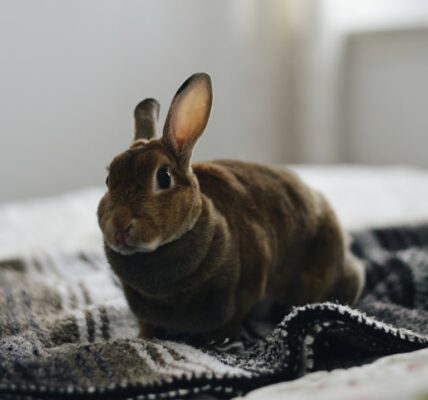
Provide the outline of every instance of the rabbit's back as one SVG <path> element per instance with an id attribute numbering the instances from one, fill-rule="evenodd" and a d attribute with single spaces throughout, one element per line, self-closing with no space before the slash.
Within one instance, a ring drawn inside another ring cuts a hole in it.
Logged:
<path id="1" fill-rule="evenodd" d="M 276 240 L 280 242 L 289 239 L 290 235 L 294 237 L 298 231 L 303 231 L 307 234 L 312 234 L 316 228 L 318 217 L 323 211 L 324 204 L 319 194 L 311 189 L 293 172 L 285 168 L 247 162 L 228 160 L 220 160 L 211 162 L 194 164 L 193 168 L 199 182 L 201 192 L 213 201 L 215 206 L 226 218 L 231 225 L 241 225 L 245 222 L 257 223 L 265 230 L 267 235 L 274 235 Z"/>
<path id="2" fill-rule="evenodd" d="M 343 267 L 343 242 L 341 229 L 334 212 L 321 194 L 310 188 L 293 172 L 288 169 L 259 164 L 237 161 L 221 160 L 208 163 L 194 164 L 194 171 L 199 181 L 201 192 L 211 199 L 219 212 L 225 216 L 233 233 L 233 239 L 239 241 L 241 274 L 241 286 L 247 291 L 250 285 L 261 296 L 270 295 L 283 303 L 294 305 L 325 298 L 326 294 L 339 278 Z"/>

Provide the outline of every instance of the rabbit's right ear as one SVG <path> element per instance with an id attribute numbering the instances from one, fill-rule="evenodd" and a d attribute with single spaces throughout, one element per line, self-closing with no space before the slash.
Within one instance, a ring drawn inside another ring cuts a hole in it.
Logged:
<path id="1" fill-rule="evenodd" d="M 156 135 L 157 131 L 157 124 L 159 113 L 160 106 L 157 100 L 151 98 L 147 98 L 139 103 L 136 107 L 134 111 L 135 127 L 135 133 L 134 140 L 141 139 L 150 139 Z"/>
<path id="2" fill-rule="evenodd" d="M 193 148 L 196 142 L 203 132 L 207 124 L 212 104 L 212 93 L 211 80 L 209 75 L 205 73 L 196 73 L 186 80 L 178 90 L 171 104 L 165 123 L 163 135 L 163 140 L 168 146 L 177 156 L 182 165 L 188 165 L 190 161 Z"/>

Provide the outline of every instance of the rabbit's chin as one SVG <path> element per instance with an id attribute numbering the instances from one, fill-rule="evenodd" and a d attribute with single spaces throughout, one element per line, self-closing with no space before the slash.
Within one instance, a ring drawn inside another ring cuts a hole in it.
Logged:
<path id="1" fill-rule="evenodd" d="M 159 248 L 161 244 L 161 239 L 155 239 L 150 242 L 146 243 L 141 243 L 137 245 L 130 246 L 125 244 L 115 244 L 107 242 L 107 245 L 114 251 L 123 255 L 131 255 L 137 253 L 149 253 L 153 252 Z"/>

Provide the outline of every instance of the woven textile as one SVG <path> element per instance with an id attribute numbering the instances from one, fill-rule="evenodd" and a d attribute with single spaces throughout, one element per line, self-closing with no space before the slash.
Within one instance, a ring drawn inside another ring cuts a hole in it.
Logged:
<path id="1" fill-rule="evenodd" d="M 366 287 L 359 303 L 354 309 L 337 304 L 325 303 L 296 308 L 287 314 L 278 309 L 261 319 L 257 317 L 245 321 L 240 341 L 200 350 L 182 342 L 170 340 L 144 340 L 137 338 L 137 327 L 124 299 L 120 286 L 101 254 L 80 254 L 44 253 L 0 262 L 0 398 L 37 398 L 54 399 L 75 398 L 138 399 L 199 398 L 204 394 L 224 398 L 229 398 L 266 384 L 292 379 L 315 370 L 358 365 L 388 354 L 411 351 L 428 346 L 428 225 L 365 231 L 354 234 L 353 252 L 364 261 L 366 268 Z M 279 314 L 283 320 L 275 324 Z"/>

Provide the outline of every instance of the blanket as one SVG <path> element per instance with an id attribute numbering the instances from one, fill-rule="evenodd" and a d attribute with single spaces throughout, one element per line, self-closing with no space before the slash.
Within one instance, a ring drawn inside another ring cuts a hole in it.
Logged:
<path id="1" fill-rule="evenodd" d="M 352 251 L 364 262 L 366 269 L 366 286 L 359 302 L 354 308 L 329 302 L 298 307 L 287 313 L 277 309 L 266 315 L 252 317 L 245 321 L 239 341 L 198 349 L 183 341 L 171 340 L 144 340 L 137 337 L 137 325 L 125 302 L 120 284 L 110 269 L 101 253 L 76 253 L 46 252 L 0 261 L 0 398 L 57 399 L 73 398 L 108 399 L 158 399 L 201 398 L 208 395 L 218 398 L 230 398 L 271 383 L 293 379 L 313 371 L 358 365 L 389 354 L 411 351 L 428 347 L 428 224 L 423 225 L 370 230 L 354 233 Z"/>

